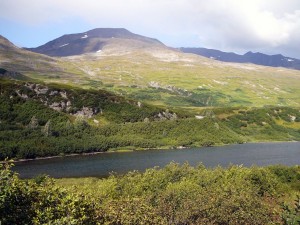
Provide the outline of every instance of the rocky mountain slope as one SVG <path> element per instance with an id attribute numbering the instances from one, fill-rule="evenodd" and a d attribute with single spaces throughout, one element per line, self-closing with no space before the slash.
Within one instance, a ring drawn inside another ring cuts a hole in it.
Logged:
<path id="1" fill-rule="evenodd" d="M 254 53 L 250 51 L 242 55 L 230 52 L 230 53 L 212 49 L 202 48 L 180 48 L 181 51 L 187 53 L 191 53 L 203 56 L 209 58 L 225 62 L 249 63 L 251 63 L 259 65 L 275 67 L 283 67 L 287 68 L 300 70 L 300 60 L 298 59 L 293 58 L 289 57 L 286 57 L 280 54 L 274 55 L 267 55 L 262 53 L 256 52 L 258 53 Z"/>
<path id="2" fill-rule="evenodd" d="M 103 48 L 104 48 L 110 45 L 122 45 L 129 48 L 146 48 L 152 46 L 165 47 L 161 42 L 155 39 L 146 37 L 132 33 L 126 29 L 120 28 L 98 28 L 83 33 L 73 34 L 64 35 L 45 44 L 36 48 L 27 48 L 27 50 L 51 56 L 67 56 L 78 55 L 86 53 L 90 53 L 101 52 Z"/>

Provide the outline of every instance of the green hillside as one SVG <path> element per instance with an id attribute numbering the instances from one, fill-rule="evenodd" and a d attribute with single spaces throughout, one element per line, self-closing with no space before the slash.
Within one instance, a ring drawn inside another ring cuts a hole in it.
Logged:
<path id="1" fill-rule="evenodd" d="M 47 85 L 39 83 L 0 79 L 0 150 L 0 159 L 11 158 L 32 158 L 77 153 L 106 151 L 110 150 L 131 149 L 168 148 L 207 146 L 258 141 L 285 141 L 300 140 L 300 115 L 299 108 L 283 107 L 248 108 L 215 108 L 192 111 L 175 108 L 157 107 L 125 98 L 104 90 L 87 90 L 64 85 L 52 84 Z"/>

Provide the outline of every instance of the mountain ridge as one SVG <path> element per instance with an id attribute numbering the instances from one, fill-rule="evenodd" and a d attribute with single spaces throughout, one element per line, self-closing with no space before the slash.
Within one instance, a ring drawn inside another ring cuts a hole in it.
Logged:
<path id="1" fill-rule="evenodd" d="M 282 54 L 268 55 L 263 53 L 257 52 L 248 51 L 248 52 L 242 55 L 231 52 L 225 52 L 218 50 L 214 49 L 200 48 L 187 48 L 181 47 L 180 50 L 185 53 L 191 53 L 199 55 L 220 61 L 226 62 L 247 63 L 251 63 L 259 65 L 275 67 L 284 67 L 286 68 L 300 70 L 300 60 L 295 58 L 283 56 Z"/>
<path id="2" fill-rule="evenodd" d="M 258 65 L 276 67 L 282 67 L 292 69 L 300 70 L 300 60 L 295 58 L 283 56 L 282 54 L 269 55 L 262 53 L 249 51 L 242 55 L 232 52 L 225 52 L 214 49 L 187 47 L 189 48 L 182 47 L 178 49 L 172 48 L 165 45 L 160 41 L 154 38 L 151 38 L 133 33 L 124 28 L 97 28 L 84 32 L 64 35 L 35 48 L 23 48 L 29 51 L 55 57 L 64 57 L 82 55 L 88 53 L 100 53 L 104 50 L 108 49 L 113 52 L 128 52 L 133 50 L 150 49 L 158 48 L 171 49 L 175 51 L 178 50 L 184 53 L 190 53 L 225 62 L 244 63 L 252 63 Z"/>

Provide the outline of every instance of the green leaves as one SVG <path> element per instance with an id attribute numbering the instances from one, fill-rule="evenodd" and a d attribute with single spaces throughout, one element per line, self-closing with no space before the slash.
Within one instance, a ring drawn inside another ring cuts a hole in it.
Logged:
<path id="1" fill-rule="evenodd" d="M 292 207 L 285 204 L 283 205 L 283 209 L 284 211 L 282 215 L 283 224 L 286 225 L 299 225 L 300 223 L 300 197 L 298 194 L 297 197 L 294 202 L 294 204 Z"/>

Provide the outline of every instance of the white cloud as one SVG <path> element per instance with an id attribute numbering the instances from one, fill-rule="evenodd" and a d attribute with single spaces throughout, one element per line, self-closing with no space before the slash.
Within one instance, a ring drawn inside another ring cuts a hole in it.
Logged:
<path id="1" fill-rule="evenodd" d="M 300 46 L 300 7 L 299 0 L 184 0 L 88 0 L 84 1 L 80 0 L 1 0 L 0 17 L 29 25 L 38 26 L 48 23 L 67 20 L 73 17 L 80 18 L 95 27 L 124 27 L 134 32 L 158 38 L 170 45 L 183 46 L 200 46 L 218 48 L 225 50 L 233 50 L 242 52 L 248 50 L 264 50 L 270 52 L 280 50 L 294 56 L 298 54 Z"/>

